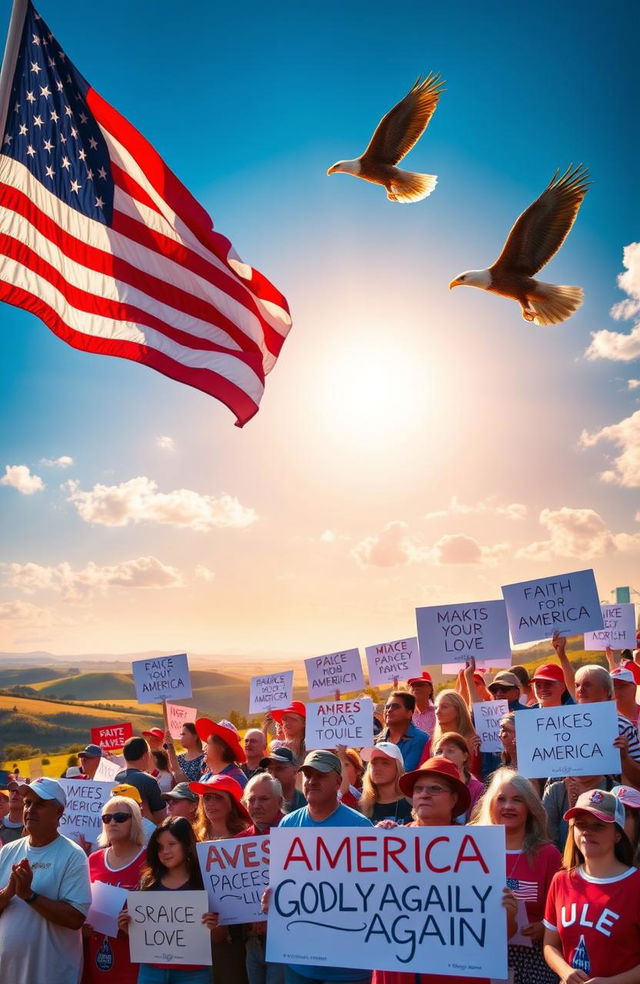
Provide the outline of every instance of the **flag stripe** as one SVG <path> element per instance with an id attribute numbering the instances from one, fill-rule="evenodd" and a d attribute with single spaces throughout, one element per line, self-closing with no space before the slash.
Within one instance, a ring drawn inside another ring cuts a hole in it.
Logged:
<path id="1" fill-rule="evenodd" d="M 22 251 L 29 248 L 13 240 L 16 257 L 7 253 L 3 262 L 4 276 L 9 285 L 19 285 L 24 292 L 42 300 L 48 309 L 55 313 L 68 332 L 104 340 L 107 354 L 122 355 L 121 344 L 137 344 L 149 351 L 154 350 L 159 354 L 185 364 L 188 368 L 219 373 L 247 391 L 252 398 L 259 398 L 262 392 L 262 384 L 254 372 L 234 355 L 216 350 L 183 345 L 152 327 L 136 322 L 112 318 L 111 304 L 95 297 L 91 298 L 91 310 L 74 306 L 73 291 L 66 285 L 61 289 L 38 272 L 20 262 Z M 82 342 L 75 347 L 87 348 Z M 61 331 L 55 332 L 68 340 Z M 146 361 L 139 358 L 135 361 Z"/>

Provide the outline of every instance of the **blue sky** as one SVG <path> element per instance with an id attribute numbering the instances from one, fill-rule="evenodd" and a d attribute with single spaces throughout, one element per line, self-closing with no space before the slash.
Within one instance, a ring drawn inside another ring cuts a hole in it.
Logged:
<path id="1" fill-rule="evenodd" d="M 4 373 L 0 401 L 0 467 L 26 465 L 45 485 L 29 495 L 7 482 L 0 495 L 0 648 L 49 648 L 63 652 L 141 647 L 315 652 L 400 636 L 411 630 L 414 605 L 496 596 L 503 582 L 594 565 L 603 597 L 615 583 L 631 583 L 638 559 L 636 454 L 637 359 L 584 358 L 593 332 L 632 330 L 609 316 L 611 306 L 629 296 L 617 286 L 624 250 L 638 235 L 637 5 L 629 3 L 406 3 L 398 20 L 388 3 L 351 4 L 110 2 L 108 6 L 42 0 L 37 9 L 88 82 L 143 131 L 246 259 L 273 280 L 289 299 L 295 323 L 256 418 L 240 433 L 222 404 L 133 364 L 74 352 L 31 315 L 5 305 L 0 309 Z M 524 324 L 517 304 L 471 290 L 447 291 L 453 275 L 494 261 L 516 216 L 541 192 L 555 171 L 573 161 L 587 164 L 594 180 L 568 241 L 543 274 L 546 281 L 583 285 L 586 302 L 569 322 L 545 330 Z M 381 189 L 342 175 L 325 176 L 330 163 L 361 154 L 380 116 L 429 70 L 440 72 L 448 84 L 429 129 L 407 160 L 407 167 L 439 175 L 434 195 L 414 206 L 391 205 Z M 252 513 L 199 528 L 187 511 L 178 522 L 158 522 L 149 482 L 162 494 L 188 490 L 208 508 L 226 494 Z M 130 480 L 145 477 L 149 511 L 96 522 L 98 497 L 131 499 Z M 616 442 L 579 440 L 626 421 Z M 138 587 L 122 587 L 134 561 L 152 557 L 160 566 L 136 566 Z M 84 519 L 64 482 L 90 495 Z M 74 459 L 65 469 L 39 463 L 65 455 Z M 505 518 L 506 507 L 522 504 L 525 517 Z M 174 448 L 158 447 L 158 436 L 170 436 Z"/>

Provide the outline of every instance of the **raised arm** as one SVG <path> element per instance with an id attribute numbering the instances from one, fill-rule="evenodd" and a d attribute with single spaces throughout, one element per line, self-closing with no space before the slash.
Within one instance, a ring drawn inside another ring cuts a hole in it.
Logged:
<path id="1" fill-rule="evenodd" d="M 551 642 L 560 662 L 563 671 L 566 688 L 575 700 L 575 671 L 566 654 L 566 638 L 556 631 L 553 636 Z"/>

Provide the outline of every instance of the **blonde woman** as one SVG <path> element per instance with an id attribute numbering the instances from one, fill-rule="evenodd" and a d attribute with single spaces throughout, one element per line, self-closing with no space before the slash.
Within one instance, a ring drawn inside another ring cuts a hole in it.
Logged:
<path id="1" fill-rule="evenodd" d="M 495 772 L 471 822 L 477 825 L 504 825 L 506 839 L 507 885 L 516 897 L 523 900 L 526 906 L 527 921 L 519 927 L 521 935 L 531 941 L 532 945 L 509 943 L 509 962 L 510 980 L 517 984 L 556 984 L 557 978 L 544 959 L 542 944 L 545 931 L 543 921 L 545 902 L 552 879 L 561 866 L 561 857 L 557 848 L 551 843 L 548 835 L 546 814 L 534 786 L 512 768 L 501 768 Z"/>
<path id="2" fill-rule="evenodd" d="M 104 805 L 102 813 L 102 830 L 98 838 L 99 849 L 90 854 L 88 859 L 90 878 L 92 882 L 98 881 L 130 890 L 137 889 L 146 860 L 146 837 L 139 805 L 131 799 L 116 794 Z M 82 980 L 83 984 L 116 982 L 120 984 L 136 984 L 139 966 L 130 962 L 128 937 L 121 930 L 114 939 L 96 931 L 86 922 L 83 928 L 84 944 L 84 967 Z"/>
<path id="3" fill-rule="evenodd" d="M 477 778 L 481 778 L 479 749 L 480 745 L 480 739 L 474 728 L 468 708 L 463 698 L 454 690 L 447 689 L 442 691 L 437 695 L 435 704 L 436 724 L 428 750 L 430 756 L 435 749 L 445 733 L 454 732 L 463 736 L 467 744 L 469 755 L 469 771 Z"/>
<path id="4" fill-rule="evenodd" d="M 361 796 L 358 804 L 359 810 L 375 824 L 383 820 L 392 820 L 401 825 L 408 823 L 412 818 L 411 803 L 400 788 L 399 781 L 404 772 L 403 758 L 398 746 L 390 742 L 381 742 L 376 746 L 362 750 L 361 757 L 367 764 L 363 779 Z"/>

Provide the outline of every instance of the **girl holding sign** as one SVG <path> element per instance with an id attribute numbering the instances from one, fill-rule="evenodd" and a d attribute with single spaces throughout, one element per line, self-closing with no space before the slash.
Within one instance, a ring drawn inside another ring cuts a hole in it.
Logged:
<path id="1" fill-rule="evenodd" d="M 509 943 L 509 968 L 513 984 L 556 984 L 557 978 L 545 961 L 542 950 L 544 905 L 551 881 L 561 865 L 561 854 L 547 836 L 546 814 L 533 784 L 512 769 L 502 768 L 495 772 L 471 825 L 504 825 L 507 851 L 507 884 L 513 893 L 526 907 L 519 922 L 517 940 Z"/>
<path id="2" fill-rule="evenodd" d="M 203 890 L 203 882 L 197 857 L 196 842 L 191 825 L 185 817 L 166 818 L 152 835 L 147 846 L 147 858 L 140 884 L 140 891 L 176 891 Z M 211 984 L 211 968 L 207 966 L 181 964 L 180 966 L 147 964 L 139 964 L 138 984 Z M 202 921 L 212 931 L 217 926 L 218 916 L 209 912 L 204 914 Z M 119 926 L 128 933 L 130 917 L 126 911 L 119 916 Z"/>
<path id="3" fill-rule="evenodd" d="M 554 876 L 547 899 L 544 920 L 544 955 L 549 966 L 560 976 L 561 984 L 579 984 L 586 981 L 621 984 L 636 984 L 640 979 L 640 871 L 633 866 L 633 849 L 624 831 L 625 815 L 623 803 L 609 792 L 594 789 L 583 793 L 564 817 L 570 821 L 569 836 L 563 859 L 565 869 Z"/>

